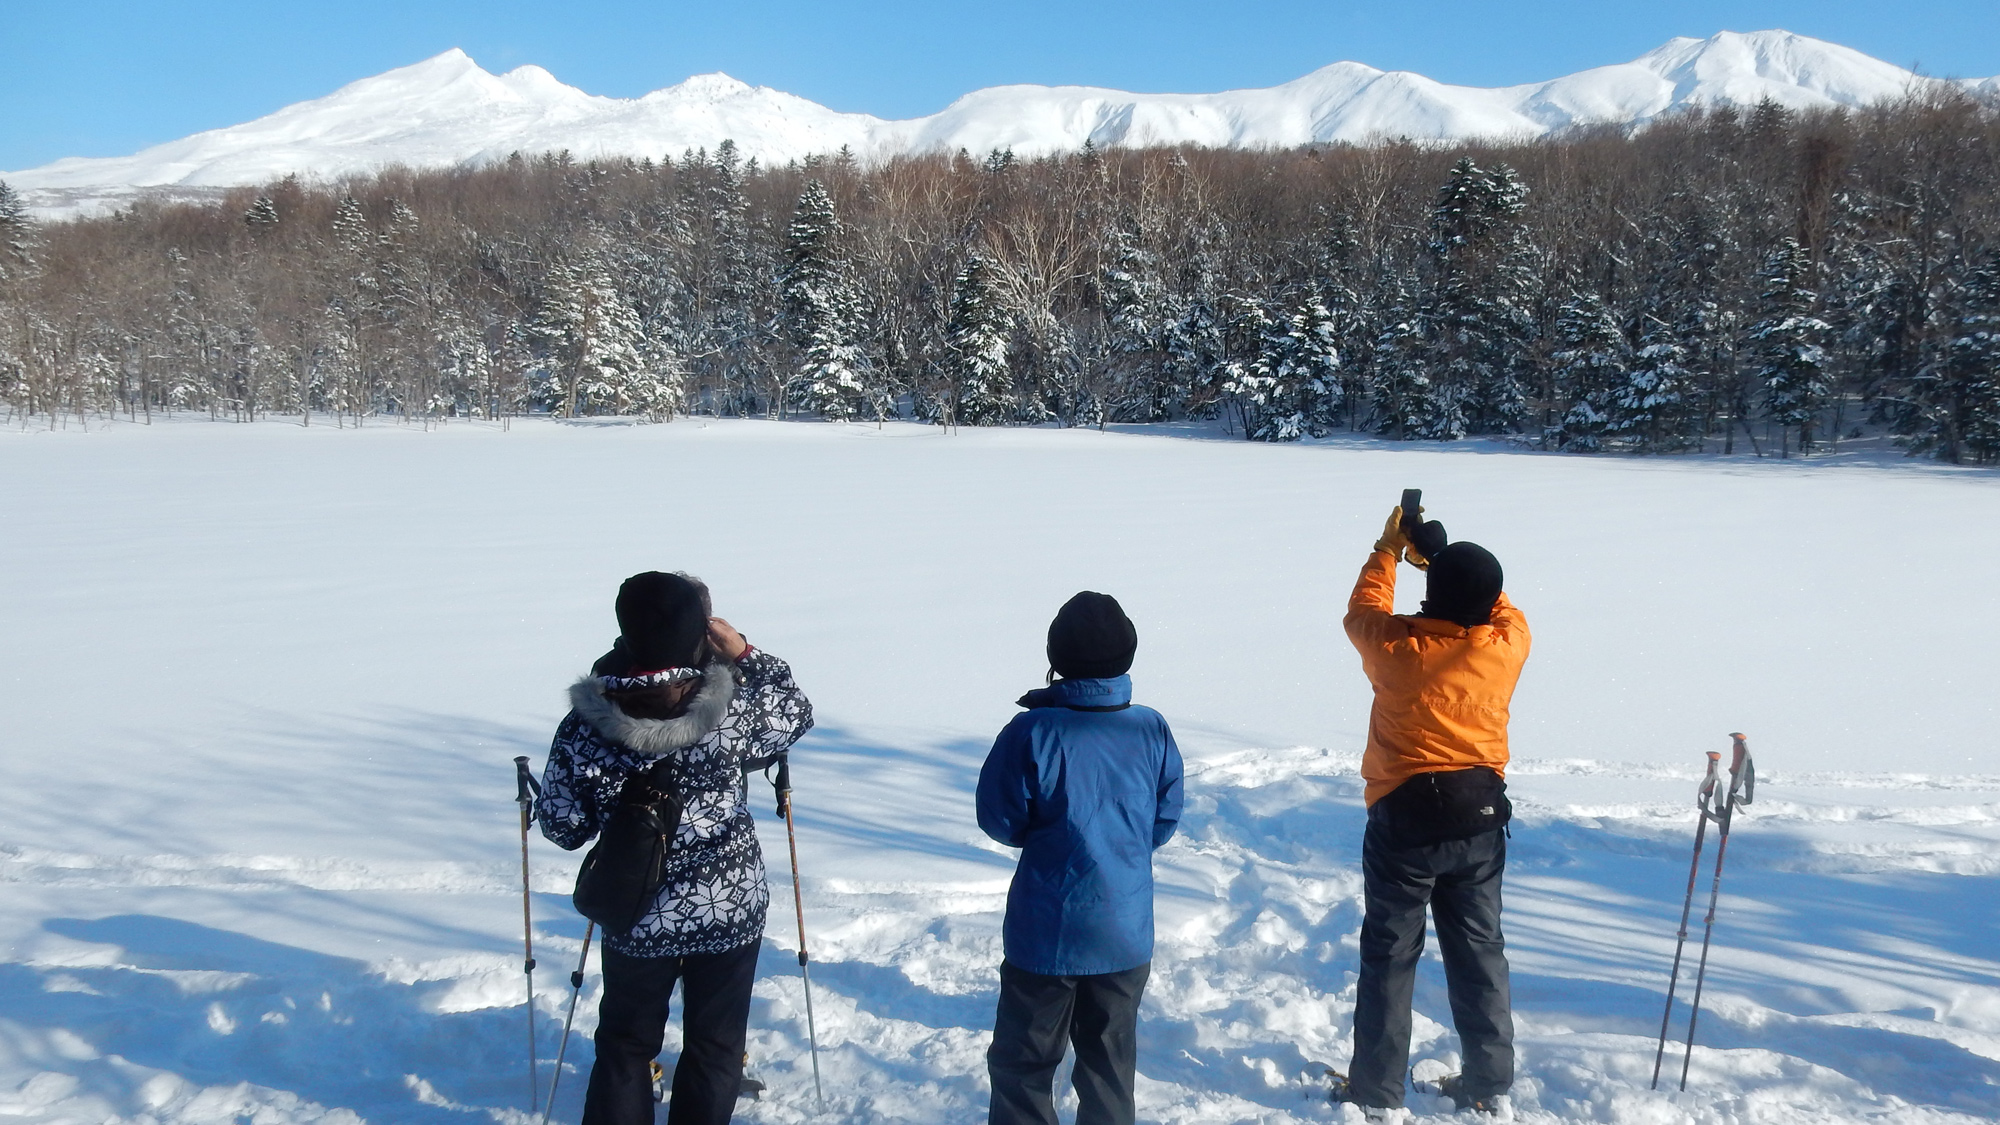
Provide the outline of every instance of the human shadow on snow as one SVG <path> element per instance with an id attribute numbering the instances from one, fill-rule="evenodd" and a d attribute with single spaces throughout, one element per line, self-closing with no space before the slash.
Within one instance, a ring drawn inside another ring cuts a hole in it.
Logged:
<path id="1" fill-rule="evenodd" d="M 452 1104 L 484 1107 L 525 1106 L 525 1061 L 521 1008 L 442 1013 L 430 1007 L 451 982 L 403 985 L 369 972 L 363 963 L 181 920 L 151 915 L 120 915 L 95 919 L 57 918 L 44 922 L 46 930 L 75 940 L 119 947 L 116 964 L 102 965 L 0 964 L 0 1005 L 19 1026 L 76 1034 L 97 1052 L 178 1075 L 200 1087 L 249 1083 L 296 1094 L 326 1107 L 345 1107 L 370 1118 L 422 1122 L 463 1121 L 462 1111 L 419 1099 L 414 1075 Z M 63 1062 L 82 1083 L 82 1090 L 130 1106 L 134 1080 L 99 1059 Z"/>
<path id="2" fill-rule="evenodd" d="M 438 1002 L 460 982 L 443 979 L 406 984 L 386 979 L 360 962 L 178 919 L 153 915 L 120 915 L 94 919 L 56 918 L 43 923 L 51 934 L 119 949 L 112 964 L 0 964 L 0 1008 L 20 1028 L 49 1034 L 61 1030 L 89 1044 L 95 1056 L 77 1059 L 75 1050 L 44 1053 L 38 1064 L 76 1077 L 78 1094 L 99 1096 L 131 1113 L 143 1110 L 138 1089 L 149 1076 L 116 1066 L 109 1057 L 173 1074 L 199 1087 L 251 1084 L 293 1094 L 327 1108 L 347 1108 L 367 1119 L 406 1122 L 464 1122 L 467 1110 L 526 1111 L 528 1099 L 522 1004 L 465 1011 L 440 1011 Z M 594 1054 L 590 1037 L 592 984 L 570 1040 L 557 1105 L 557 1119 L 575 1119 Z M 568 990 L 544 978 L 537 1007 L 537 1091 L 545 1097 L 561 1035 L 560 1007 Z M 802 1024 L 761 999 L 753 1004 L 753 1027 L 766 1026 L 803 1038 Z M 793 956 L 767 943 L 759 960 L 759 978 L 797 978 Z M 672 1069 L 675 1035 L 661 1061 Z"/>

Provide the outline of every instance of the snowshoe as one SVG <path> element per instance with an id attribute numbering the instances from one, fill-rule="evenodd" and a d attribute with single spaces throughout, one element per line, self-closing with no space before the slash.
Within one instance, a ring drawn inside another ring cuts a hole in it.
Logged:
<path id="1" fill-rule="evenodd" d="M 1335 1104 L 1345 1103 L 1357 1105 L 1362 1111 L 1364 1120 L 1370 1123 L 1382 1123 L 1386 1125 L 1401 1125 L 1409 1119 L 1409 1112 L 1403 1108 L 1390 1108 L 1359 1105 L 1353 1097 L 1348 1077 L 1343 1073 L 1331 1067 L 1324 1067 L 1324 1072 L 1330 1083 L 1329 1100 Z"/>
<path id="2" fill-rule="evenodd" d="M 671 1084 L 667 1071 L 659 1062 L 655 1061 L 650 1064 L 650 1070 L 653 1099 L 656 1104 L 665 1104 L 668 1100 Z M 761 1094 L 768 1088 L 764 1082 L 748 1074 L 747 1070 L 748 1060 L 746 1054 L 745 1059 L 746 1070 L 740 1081 L 738 1097 L 761 1101 Z"/>
<path id="3" fill-rule="evenodd" d="M 1437 1093 L 1451 1100 L 1456 1110 L 1461 1113 L 1469 1111 L 1492 1119 L 1499 1122 L 1512 1122 L 1514 1118 L 1509 1094 L 1496 1094 L 1477 1097 L 1469 1095 L 1464 1091 L 1462 1074 L 1442 1076 L 1435 1084 Z"/>

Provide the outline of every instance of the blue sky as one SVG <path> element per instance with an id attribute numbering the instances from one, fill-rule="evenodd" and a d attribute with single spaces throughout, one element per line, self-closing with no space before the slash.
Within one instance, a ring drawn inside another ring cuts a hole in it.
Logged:
<path id="1" fill-rule="evenodd" d="M 1201 91 L 1276 84 L 1340 59 L 1417 71 L 1446 82 L 1488 86 L 1541 79 L 1637 56 L 1672 36 L 1779 27 L 1841 43 L 1940 76 L 2000 74 L 2000 4 L 1992 0 L 1599 0 L 1595 3 L 1450 0 L 1236 0 L 1031 0 L 979 4 L 948 0 L 713 0 L 702 4 L 677 0 L 342 0 L 256 0 L 14 0 L 0 6 L 0 168 L 25 169 L 67 155 L 118 155 L 196 131 L 233 124 L 458 45 L 493 72 L 532 62 L 590 93 L 631 97 L 701 72 L 720 70 L 845 110 L 900 118 L 933 112 L 971 88 L 1012 82 L 1081 83 L 1144 91 Z"/>

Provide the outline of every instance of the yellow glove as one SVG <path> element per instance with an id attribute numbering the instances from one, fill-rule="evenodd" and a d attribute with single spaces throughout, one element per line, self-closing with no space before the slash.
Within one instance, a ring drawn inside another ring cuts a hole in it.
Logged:
<path id="1" fill-rule="evenodd" d="M 1374 549 L 1390 553 L 1394 558 L 1401 560 L 1410 544 L 1402 528 L 1402 510 L 1399 506 L 1392 509 L 1380 539 L 1374 544 Z"/>

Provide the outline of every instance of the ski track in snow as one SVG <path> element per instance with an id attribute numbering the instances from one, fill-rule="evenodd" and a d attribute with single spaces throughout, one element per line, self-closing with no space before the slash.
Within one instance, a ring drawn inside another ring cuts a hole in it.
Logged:
<path id="1" fill-rule="evenodd" d="M 488 709 L 477 722 L 367 704 L 364 679 L 336 680 L 354 707 L 257 699 L 268 711 L 99 723 L 91 739 L 130 746 L 130 776 L 36 758 L 10 735 L 4 759 L 29 779 L 0 837 L 0 1121 L 209 1125 L 380 1122 L 527 1122 L 515 813 L 506 757 L 541 753 L 554 715 Z M 2000 773 L 1787 768 L 1773 751 L 1731 843 L 1688 1095 L 1647 1090 L 1692 834 L 1699 756 L 1685 762 L 1520 756 L 1509 773 L 1516 807 L 1506 911 L 1520 1052 L 1519 1119 L 1531 1122 L 1703 1123 L 1966 1122 L 2000 1118 Z M 768 818 L 769 787 L 752 781 L 774 897 L 751 1023 L 753 1069 L 772 1089 L 737 1115 L 750 1123 L 984 1121 L 984 1070 L 1011 853 L 981 838 L 968 815 L 983 735 L 935 726 L 842 725 L 842 682 L 809 660 L 810 639 L 772 647 L 798 662 L 804 683 L 826 682 L 821 725 L 799 749 L 800 819 L 826 1110 L 814 1107 L 782 831 Z M 1158 854 L 1158 950 L 1141 1026 L 1140 1119 L 1177 1125 L 1359 1121 L 1358 1111 L 1325 1102 L 1324 1067 L 1346 1065 L 1361 907 L 1359 753 L 1256 737 L 1241 718 L 1175 719 L 1190 766 L 1184 831 Z M 576 857 L 534 844 L 539 1081 L 546 1089 L 582 928 L 566 902 Z M 1426 1080 L 1456 1069 L 1456 1041 L 1433 948 L 1418 982 L 1414 1074 Z M 554 1117 L 577 1119 L 600 986 L 592 956 Z M 311 566 L 233 587 L 250 620 L 280 623 Z M 824 429 L 735 427 L 764 454 L 826 439 Z M 56 434 L 0 448 L 17 466 L 69 446 Z M 157 523 L 154 561 L 174 574 L 195 574 Z M 62 728 L 31 725 L 26 696 L 9 695 L 9 719 L 49 743 Z M 1421 1120 L 1452 1120 L 1448 1103 L 1419 1090 L 1409 1100 Z M 1266 457 L 1272 451 L 1189 444 L 1189 457 Z M 33 577 L 19 543 L 0 551 L 5 576 Z M 8 616 L 47 639 L 35 606 L 16 601 Z M 1146 449 L 1116 435 L 1089 439 L 1114 457 Z M 587 649 L 599 629 L 527 645 Z M 1431 480 L 1484 455 L 1426 460 Z M 68 629 L 80 601 L 59 596 L 48 611 Z M 47 516 L 15 506 L 0 512 L 12 528 Z M 195 446 L 237 441 L 240 428 L 214 427 Z M 691 427 L 660 427 L 660 441 L 688 441 Z M 1680 1052 L 1669 1049 L 1664 1087 L 1675 1086 Z M 1698 942 L 1707 866 L 1691 921 Z M 1856 765 L 1850 753 L 1801 760 Z M 1359 745 L 1345 724 L 1327 740 Z"/>

